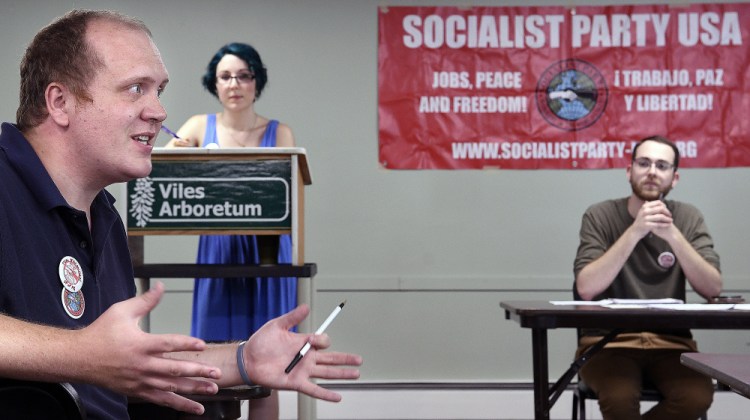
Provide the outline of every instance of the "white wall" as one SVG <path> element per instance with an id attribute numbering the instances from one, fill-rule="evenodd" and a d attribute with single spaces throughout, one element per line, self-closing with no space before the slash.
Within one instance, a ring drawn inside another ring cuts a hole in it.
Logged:
<path id="1" fill-rule="evenodd" d="M 314 182 L 306 191 L 306 260 L 318 263 L 314 315 L 320 321 L 342 298 L 349 300 L 344 312 L 329 330 L 338 350 L 359 352 L 366 358 L 361 382 L 486 381 L 531 381 L 530 332 L 505 319 L 498 302 L 515 299 L 569 299 L 580 215 L 591 202 L 629 194 L 624 170 L 574 171 L 390 171 L 379 168 L 377 126 L 377 7 L 382 4 L 467 5 L 529 5 L 524 1 L 368 1 L 364 0 L 232 1 L 169 0 L 5 2 L 0 13 L 0 36 L 2 43 L 0 119 L 13 122 L 17 105 L 18 63 L 25 46 L 40 27 L 71 8 L 113 8 L 142 18 L 151 28 L 172 79 L 162 99 L 170 115 L 165 124 L 176 130 L 191 114 L 218 111 L 218 103 L 201 88 L 198 80 L 215 49 L 229 41 L 249 42 L 259 50 L 269 70 L 269 84 L 257 106 L 259 113 L 285 121 L 294 129 L 299 145 L 307 149 Z M 672 196 L 695 204 L 704 211 L 721 255 L 725 284 L 734 293 L 749 296 L 747 245 L 750 229 L 747 221 L 749 169 L 682 170 L 682 179 Z M 170 294 L 153 315 L 153 330 L 189 332 L 191 280 L 170 280 Z M 160 237 L 147 239 L 147 262 L 191 262 L 195 255 L 195 238 Z M 704 351 L 748 352 L 750 331 L 697 333 Z M 567 367 L 575 344 L 572 331 L 551 331 L 552 375 Z M 539 5 L 606 4 L 610 1 L 534 1 Z M 664 1 L 628 1 L 632 3 L 668 3 Z"/>

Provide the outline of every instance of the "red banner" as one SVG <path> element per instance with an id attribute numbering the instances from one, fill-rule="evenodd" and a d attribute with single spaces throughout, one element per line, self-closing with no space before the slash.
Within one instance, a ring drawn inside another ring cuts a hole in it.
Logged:
<path id="1" fill-rule="evenodd" d="M 627 166 L 634 141 L 657 133 L 676 141 L 681 152 L 681 167 L 750 167 L 750 75 L 749 50 L 750 4 L 695 4 L 674 6 L 664 5 L 547 7 L 383 7 L 379 9 L 378 57 L 379 115 L 379 158 L 383 167 L 393 169 L 469 169 L 473 168 L 540 169 L 608 168 Z"/>

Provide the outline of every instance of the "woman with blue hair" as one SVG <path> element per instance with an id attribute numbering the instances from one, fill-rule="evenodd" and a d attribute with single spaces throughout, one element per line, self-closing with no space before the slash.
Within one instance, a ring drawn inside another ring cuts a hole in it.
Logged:
<path id="1" fill-rule="evenodd" d="M 218 99 L 223 108 L 220 113 L 194 115 L 177 132 L 178 137 L 171 140 L 167 147 L 237 148 L 242 147 L 293 147 L 295 143 L 291 129 L 286 125 L 259 115 L 253 107 L 267 84 L 267 71 L 258 53 L 252 46 L 241 43 L 230 43 L 220 48 L 210 61 L 202 79 L 203 87 Z M 269 320 L 294 309 L 297 302 L 296 278 L 200 278 L 195 280 L 191 335 L 212 342 L 243 340 Z M 236 235 L 202 235 L 199 242 L 197 264 L 291 264 L 291 239 L 289 235 L 272 236 Z M 278 394 L 274 390 L 269 398 L 250 401 L 250 419 L 278 419 Z"/>

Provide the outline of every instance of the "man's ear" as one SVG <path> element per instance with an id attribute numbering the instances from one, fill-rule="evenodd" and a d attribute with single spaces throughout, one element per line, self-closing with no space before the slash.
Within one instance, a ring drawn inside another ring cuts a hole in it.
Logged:
<path id="1" fill-rule="evenodd" d="M 679 180 L 680 176 L 678 171 L 677 173 L 676 169 L 673 175 L 673 179 L 671 185 L 672 188 L 674 188 L 677 184 Z"/>
<path id="2" fill-rule="evenodd" d="M 45 91 L 45 100 L 48 113 L 52 120 L 57 124 L 63 127 L 67 127 L 69 125 L 70 119 L 69 113 L 75 104 L 75 99 L 71 92 L 65 86 L 53 82 L 48 85 Z"/>

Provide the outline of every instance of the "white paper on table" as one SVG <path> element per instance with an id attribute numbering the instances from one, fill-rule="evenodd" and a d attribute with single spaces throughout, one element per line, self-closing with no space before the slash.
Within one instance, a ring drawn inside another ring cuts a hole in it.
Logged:
<path id="1" fill-rule="evenodd" d="M 587 306 L 602 306 L 610 304 L 613 302 L 609 299 L 604 299 L 597 301 L 579 301 L 575 300 L 571 301 L 550 301 L 551 304 L 556 305 L 564 305 Z"/>
<path id="2" fill-rule="evenodd" d="M 725 311 L 733 308 L 736 304 L 677 304 L 679 305 L 671 304 L 653 304 L 648 306 L 649 308 L 664 309 L 672 310 L 695 311 Z"/>
<path id="3" fill-rule="evenodd" d="M 611 309 L 642 309 L 649 308 L 648 304 L 623 303 L 622 303 L 614 303 L 610 304 L 604 306 Z"/>
<path id="4" fill-rule="evenodd" d="M 613 309 L 641 309 L 645 308 L 690 311 L 721 311 L 733 309 L 742 310 L 750 310 L 750 304 L 685 304 L 681 299 L 665 298 L 663 299 L 606 299 L 595 301 L 550 301 L 551 304 L 556 305 L 593 306 L 601 306 Z"/>
<path id="5" fill-rule="evenodd" d="M 605 305 L 607 308 L 616 309 L 640 309 L 653 307 L 653 305 L 679 305 L 683 304 L 683 300 L 671 298 L 647 299 L 625 299 L 613 298 L 611 304 Z"/>
<path id="6" fill-rule="evenodd" d="M 615 304 L 634 305 L 640 305 L 663 304 L 684 304 L 683 300 L 679 299 L 670 298 L 648 299 L 624 299 L 614 298 L 610 300 Z"/>

